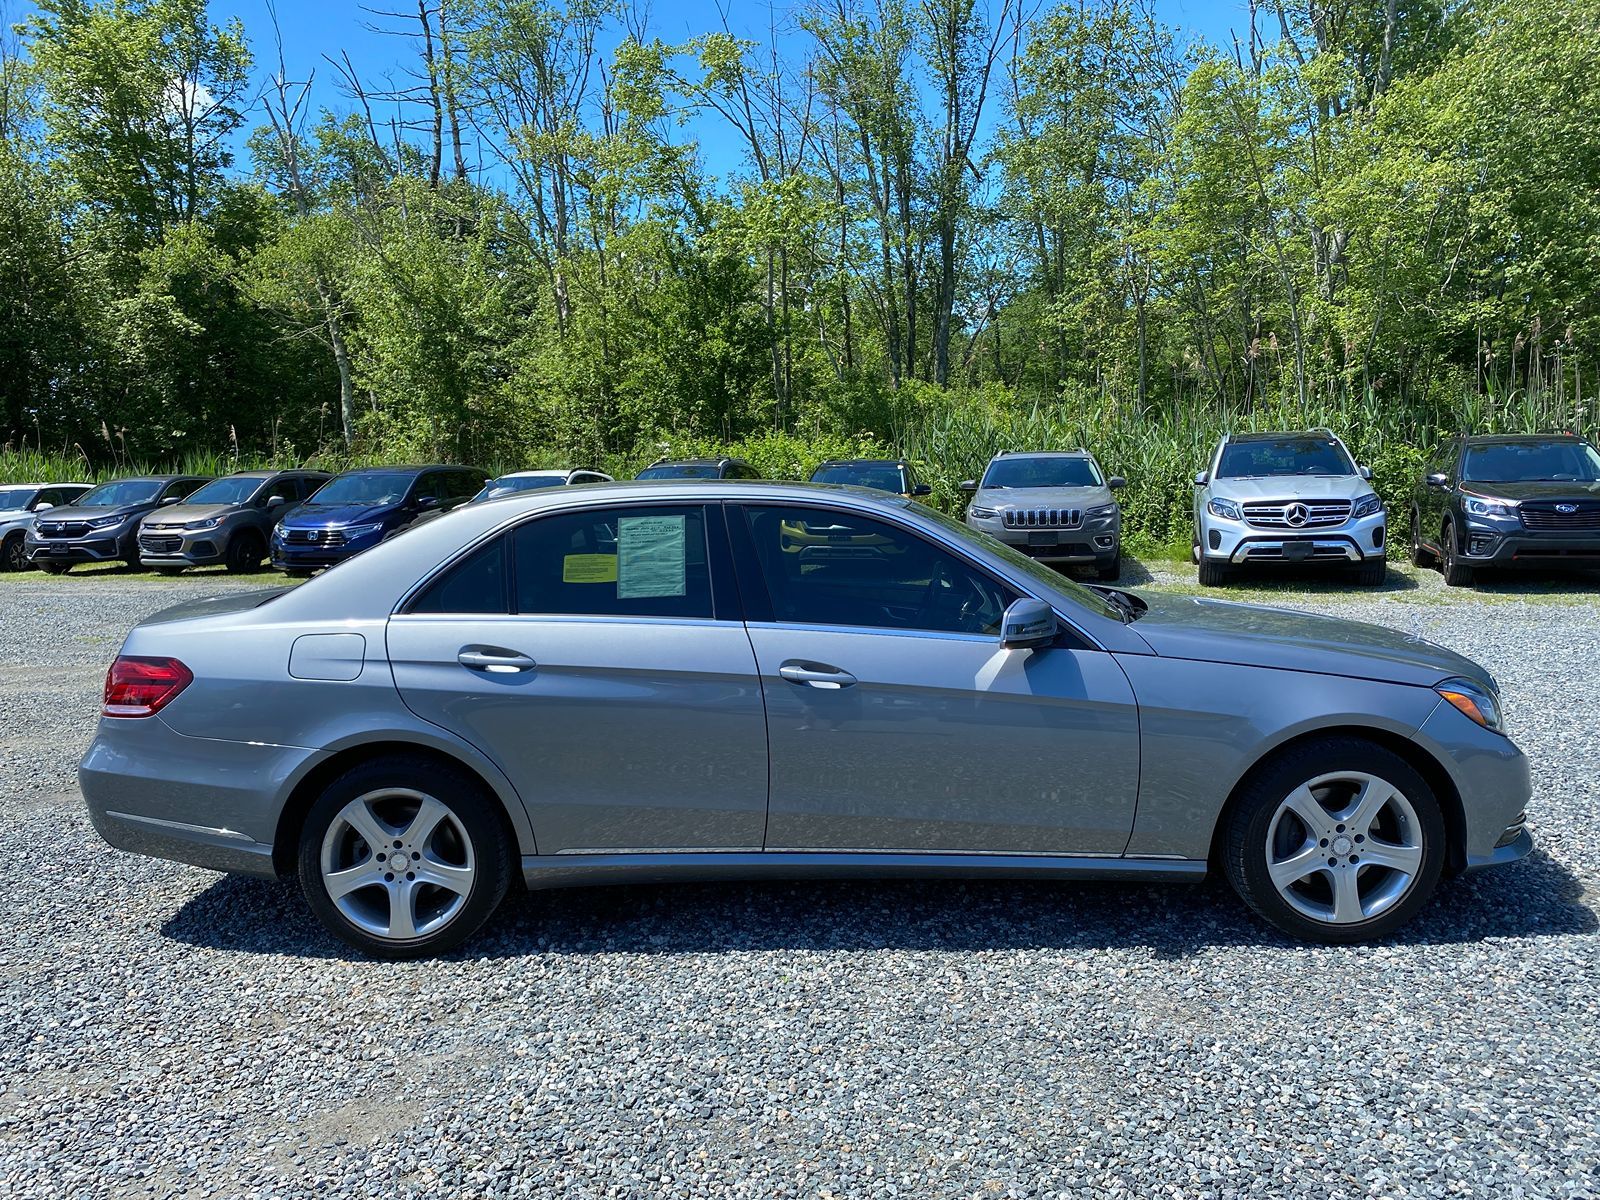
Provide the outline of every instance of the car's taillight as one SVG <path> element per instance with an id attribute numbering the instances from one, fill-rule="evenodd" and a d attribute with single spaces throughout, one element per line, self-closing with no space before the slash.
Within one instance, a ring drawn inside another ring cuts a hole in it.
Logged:
<path id="1" fill-rule="evenodd" d="M 111 717 L 143 717 L 152 715 L 176 697 L 193 679 L 192 672 L 181 662 L 173 658 L 132 656 L 119 656 L 109 668 L 104 691 L 103 715 Z"/>

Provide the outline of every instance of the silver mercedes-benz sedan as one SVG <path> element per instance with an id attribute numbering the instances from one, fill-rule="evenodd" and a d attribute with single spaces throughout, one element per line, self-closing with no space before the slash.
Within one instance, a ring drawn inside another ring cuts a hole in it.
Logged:
<path id="1" fill-rule="evenodd" d="M 376 956 L 418 957 L 462 942 L 487 920 L 516 878 L 528 887 L 761 876 L 931 876 L 1195 880 L 1219 870 L 1260 916 L 1297 937 L 1343 943 L 1385 935 L 1417 913 L 1441 877 L 1527 856 L 1528 763 L 1505 734 L 1495 682 L 1472 660 L 1381 627 L 1230 603 L 1086 588 L 916 503 L 861 490 L 742 482 L 695 481 L 554 488 L 464 507 L 380 545 L 296 589 L 243 593 L 177 606 L 134 628 L 109 673 L 100 728 L 79 769 L 93 823 L 113 846 L 226 871 L 298 878 L 311 907 L 333 932 Z"/>

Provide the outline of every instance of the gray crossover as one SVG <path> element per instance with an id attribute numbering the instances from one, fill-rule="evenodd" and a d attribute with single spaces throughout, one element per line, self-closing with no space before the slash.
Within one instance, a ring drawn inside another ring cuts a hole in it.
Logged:
<path id="1" fill-rule="evenodd" d="M 1081 449 L 1069 452 L 1001 452 L 988 465 L 981 480 L 966 480 L 959 487 L 972 496 L 966 514 L 968 526 L 1002 541 L 1031 558 L 1060 565 L 1075 564 L 1094 565 L 1101 580 L 1117 580 L 1121 567 L 1120 510 L 1111 493 L 1125 484 L 1121 477 L 1106 477 L 1091 454 Z"/>
<path id="2" fill-rule="evenodd" d="M 64 573 L 76 564 L 120 561 L 133 566 L 138 560 L 137 535 L 141 519 L 149 511 L 178 504 L 208 480 L 183 474 L 124 478 L 100 484 L 69 504 L 57 507 L 37 518 L 25 536 L 24 551 L 29 562 L 52 574 Z"/>
<path id="3" fill-rule="evenodd" d="M 34 484 L 20 483 L 0 485 L 0 571 L 15 571 L 27 568 L 25 540 L 37 517 L 57 507 L 69 505 L 91 489 L 92 485 L 81 483 L 59 484 Z"/>
<path id="4" fill-rule="evenodd" d="M 1385 628 L 1258 607 L 1085 587 L 910 500 L 801 485 L 702 481 L 554 488 L 458 509 L 297 588 L 194 600 L 133 629 L 108 674 L 102 721 L 79 772 L 94 825 L 113 846 L 228 871 L 299 878 L 309 904 L 331 930 L 373 954 L 413 957 L 460 942 L 489 917 L 513 881 L 532 887 L 730 877 L 859 875 L 1196 880 L 1219 870 L 1264 918 L 1300 937 L 1348 942 L 1387 934 L 1416 913 L 1441 877 L 1526 856 L 1529 765 L 1505 733 L 1495 682 L 1472 660 Z"/>
<path id="5" fill-rule="evenodd" d="M 1361 583 L 1380 584 L 1386 576 L 1386 520 L 1384 506 L 1370 483 L 1371 471 L 1357 464 L 1338 438 L 1326 429 L 1303 432 L 1258 433 L 1224 436 L 1215 450 L 1209 467 L 1195 477 L 1193 554 L 1201 585 L 1221 585 L 1236 566 L 1325 565 L 1355 568 Z"/>
<path id="6" fill-rule="evenodd" d="M 211 481 L 190 494 L 181 504 L 154 510 L 141 519 L 138 529 L 138 547 L 141 564 L 163 571 L 178 570 L 188 566 L 222 564 L 232 573 L 258 570 L 267 556 L 272 527 L 331 478 L 327 472 L 293 470 L 289 471 L 242 471 Z"/>

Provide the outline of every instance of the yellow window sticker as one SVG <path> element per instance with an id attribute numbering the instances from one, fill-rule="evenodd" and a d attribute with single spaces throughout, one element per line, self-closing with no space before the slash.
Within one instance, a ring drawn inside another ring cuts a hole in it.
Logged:
<path id="1" fill-rule="evenodd" d="M 618 559 L 616 554 L 568 554 L 563 559 L 563 582 L 571 584 L 606 583 L 616 583 L 618 578 Z"/>

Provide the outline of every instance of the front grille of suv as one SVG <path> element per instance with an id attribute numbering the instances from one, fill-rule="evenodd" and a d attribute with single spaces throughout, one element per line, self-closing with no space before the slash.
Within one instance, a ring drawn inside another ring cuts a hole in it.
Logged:
<path id="1" fill-rule="evenodd" d="M 90 534 L 90 529 L 86 522 L 37 522 L 36 527 L 36 535 L 42 538 L 80 538 Z"/>
<path id="2" fill-rule="evenodd" d="M 1562 502 L 1563 506 L 1575 508 L 1574 512 L 1562 512 L 1555 502 L 1524 502 L 1521 507 L 1522 520 L 1527 529 L 1541 531 L 1600 531 L 1600 502 L 1585 502 Z"/>
<path id="3" fill-rule="evenodd" d="M 1001 514 L 1005 528 L 1027 529 L 1044 528 L 1078 528 L 1082 522 L 1082 509 L 1037 508 L 1033 509 L 1004 509 Z"/>
<path id="4" fill-rule="evenodd" d="M 1246 503 L 1243 507 L 1244 520 L 1252 527 L 1277 530 L 1319 529 L 1340 525 L 1348 521 L 1353 502 L 1346 499 L 1301 501 L 1291 500 Z"/>
<path id="5" fill-rule="evenodd" d="M 334 529 L 290 529 L 285 531 L 284 539 L 287 544 L 301 546 L 339 547 L 345 544 L 346 539 L 342 530 Z"/>
<path id="6" fill-rule="evenodd" d="M 141 533 L 138 540 L 141 551 L 153 554 L 171 554 L 180 551 L 182 544 L 182 536 L 172 535 Z"/>

